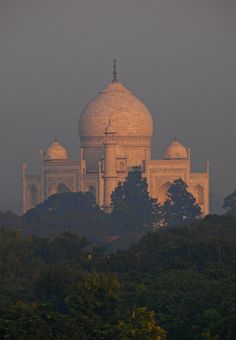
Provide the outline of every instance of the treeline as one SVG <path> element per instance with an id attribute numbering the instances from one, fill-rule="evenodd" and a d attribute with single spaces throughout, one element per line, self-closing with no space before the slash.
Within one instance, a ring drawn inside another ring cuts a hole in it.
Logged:
<path id="1" fill-rule="evenodd" d="M 147 233 L 162 227 L 181 225 L 188 225 L 202 218 L 201 210 L 192 194 L 188 190 L 187 185 L 180 179 L 176 180 L 170 187 L 167 193 L 167 198 L 163 205 L 149 195 L 146 178 L 143 178 L 140 168 L 134 168 L 128 175 L 124 182 L 119 184 L 112 194 L 112 202 L 113 210 L 111 214 L 107 214 L 96 204 L 95 197 L 89 192 L 84 192 L 59 194 L 53 195 L 21 217 L 15 215 L 10 213 L 0 213 L 0 225 L 21 229 L 24 235 L 29 235 L 33 234 L 44 237 L 54 237 L 65 231 L 76 233 L 92 242 L 94 245 L 104 247 L 109 251 L 113 251 L 117 249 L 126 249 L 131 245 L 135 243 Z M 234 204 L 236 203 L 235 193 L 225 198 L 224 208 L 228 214 L 234 214 L 235 210 Z"/>
<path id="2" fill-rule="evenodd" d="M 210 216 L 192 225 L 162 228 L 143 237 L 137 245 L 133 245 L 127 251 L 118 251 L 113 254 L 104 253 L 100 248 L 95 248 L 86 240 L 68 232 L 51 239 L 34 236 L 23 237 L 18 230 L 1 230 L 0 238 L 0 338 L 13 339 L 166 339 L 235 339 L 236 297 L 236 218 L 231 216 Z"/>
<path id="3" fill-rule="evenodd" d="M 226 198 L 224 204 L 226 212 L 224 216 L 210 215 L 202 219 L 201 212 L 183 180 L 177 180 L 169 189 L 166 202 L 162 206 L 148 194 L 146 178 L 142 178 L 140 170 L 136 168 L 128 176 L 124 183 L 119 185 L 112 195 L 113 211 L 110 215 L 104 213 L 97 205 L 92 193 L 70 193 L 54 195 L 21 217 L 10 212 L 0 213 L 0 339 L 122 339 L 174 339 L 192 340 L 205 339 L 235 339 L 236 295 L 236 191 Z"/>
<path id="4" fill-rule="evenodd" d="M 143 306 L 132 306 L 124 302 L 124 289 L 122 279 L 116 274 L 96 270 L 95 261 L 100 262 L 103 257 L 100 250 L 92 247 L 86 240 L 70 233 L 65 233 L 51 240 L 45 238 L 33 237 L 23 238 L 19 232 L 2 230 L 0 234 L 0 339 L 7 339 L 133 339 L 165 339 L 165 331 L 158 325 L 154 312 Z"/>
<path id="5" fill-rule="evenodd" d="M 175 181 L 168 190 L 167 199 L 163 206 L 149 195 L 146 178 L 143 178 L 140 168 L 134 168 L 128 175 L 124 182 L 120 183 L 112 194 L 112 202 L 113 210 L 111 214 L 107 214 L 96 204 L 94 196 L 88 192 L 57 194 L 50 197 L 44 202 L 28 212 L 21 218 L 9 214 L 5 216 L 0 217 L 0 226 L 1 220 L 8 224 L 21 229 L 25 235 L 34 234 L 41 236 L 54 237 L 64 231 L 69 231 L 76 233 L 86 238 L 96 245 L 105 247 L 110 250 L 121 249 L 127 249 L 127 247 L 136 242 L 147 233 L 159 227 L 174 225 L 189 224 L 200 218 L 201 218 L 201 210 L 192 194 L 188 192 L 186 184 L 180 179 Z"/>

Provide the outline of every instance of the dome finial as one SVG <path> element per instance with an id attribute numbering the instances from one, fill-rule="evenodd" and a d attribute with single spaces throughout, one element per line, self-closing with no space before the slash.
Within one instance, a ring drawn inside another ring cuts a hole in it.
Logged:
<path id="1" fill-rule="evenodd" d="M 113 82 L 117 82 L 117 75 L 116 62 L 116 58 L 114 58 L 113 63 L 113 78 L 112 82 L 115 83 Z"/>

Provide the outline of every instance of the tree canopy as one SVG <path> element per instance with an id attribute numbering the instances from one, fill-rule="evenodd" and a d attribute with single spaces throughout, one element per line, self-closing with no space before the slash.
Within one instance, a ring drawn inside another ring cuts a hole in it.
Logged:
<path id="1" fill-rule="evenodd" d="M 170 186 L 167 192 L 167 199 L 163 205 L 163 213 L 165 224 L 170 225 L 175 225 L 188 224 L 192 223 L 201 216 L 201 210 L 200 206 L 196 202 L 195 197 L 187 190 L 188 186 L 182 179 L 176 179 Z"/>
<path id="2" fill-rule="evenodd" d="M 115 235 L 117 230 L 122 230 L 116 221 L 112 220 L 111 216 L 105 213 L 96 203 L 94 195 L 89 192 L 79 192 L 75 193 L 70 192 L 66 193 L 52 195 L 42 203 L 27 212 L 22 218 L 23 224 L 23 230 L 25 234 L 36 234 L 42 236 L 52 237 L 58 235 L 64 231 L 68 231 L 79 234 L 81 236 L 85 237 L 99 246 L 107 245 L 107 238 L 111 235 Z"/>
<path id="3" fill-rule="evenodd" d="M 213 215 L 189 225 L 161 228 L 145 236 L 135 245 L 126 250 L 108 254 L 100 252 L 85 240 L 77 235 L 67 232 L 50 239 L 36 236 L 23 237 L 19 230 L 0 230 L 0 339 L 7 339 L 99 339 L 107 340 L 114 339 L 166 339 L 175 340 L 224 339 L 235 340 L 236 296 L 236 220 L 234 216 L 221 216 Z"/>
<path id="4" fill-rule="evenodd" d="M 55 194 L 46 199 L 43 203 L 39 204 L 34 208 L 26 212 L 24 216 L 25 219 L 28 220 L 32 219 L 37 216 L 44 214 L 44 215 L 48 214 L 53 216 L 62 216 L 69 213 L 76 211 L 80 213 L 92 210 L 96 208 L 100 209 L 99 208 L 96 203 L 94 195 L 89 192 L 76 192 L 78 193 L 70 192 L 65 193 Z"/>
<path id="5" fill-rule="evenodd" d="M 235 191 L 227 196 L 224 200 L 223 209 L 225 209 L 226 213 L 232 215 L 236 216 L 236 189 Z"/>
<path id="6" fill-rule="evenodd" d="M 151 197 L 148 191 L 148 186 L 146 178 L 142 176 L 142 171 L 140 167 L 135 167 L 129 172 L 127 177 L 123 183 L 119 183 L 117 187 L 112 194 L 112 205 L 113 207 L 112 216 L 116 219 L 121 223 L 127 225 L 125 226 L 131 225 L 135 226 L 142 225 L 152 227 L 153 223 L 158 220 L 161 209 L 157 201 Z"/>

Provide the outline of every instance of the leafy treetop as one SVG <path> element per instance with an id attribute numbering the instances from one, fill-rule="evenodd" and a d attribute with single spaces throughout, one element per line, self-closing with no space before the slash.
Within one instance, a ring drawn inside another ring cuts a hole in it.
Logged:
<path id="1" fill-rule="evenodd" d="M 141 225 L 151 226 L 157 217 L 159 210 L 159 205 L 156 200 L 152 198 L 149 194 L 148 189 L 147 179 L 144 177 L 142 177 L 142 172 L 140 167 L 135 167 L 129 172 L 127 177 L 123 183 L 119 183 L 117 187 L 111 196 L 112 200 L 113 209 L 112 216 L 122 223 L 128 225 L 132 224 Z"/>
<path id="2" fill-rule="evenodd" d="M 236 216 L 236 189 L 235 191 L 227 196 L 224 200 L 223 209 L 225 209 L 225 210 L 227 214 Z"/>
<path id="3" fill-rule="evenodd" d="M 181 179 L 176 179 L 173 183 L 169 188 L 167 192 L 167 199 L 164 203 L 163 207 L 163 211 L 165 222 L 165 224 L 169 225 L 173 225 L 188 224 L 192 223 L 201 216 L 201 210 L 200 206 L 196 202 L 195 197 L 187 190 L 188 188 L 187 184 Z"/>

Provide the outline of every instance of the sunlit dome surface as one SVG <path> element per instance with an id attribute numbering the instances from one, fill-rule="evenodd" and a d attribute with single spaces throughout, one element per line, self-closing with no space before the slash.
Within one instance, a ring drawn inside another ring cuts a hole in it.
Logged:
<path id="1" fill-rule="evenodd" d="M 47 150 L 46 154 L 46 158 L 49 160 L 67 160 L 68 158 L 67 150 L 59 143 L 56 141 L 52 143 L 52 144 Z"/>
<path id="2" fill-rule="evenodd" d="M 188 153 L 186 147 L 179 142 L 180 141 L 174 140 L 167 148 L 164 157 L 164 159 L 187 159 L 188 157 Z"/>
<path id="3" fill-rule="evenodd" d="M 140 136 L 147 137 L 151 137 L 153 132 L 153 126 L 152 117 L 146 106 L 125 87 L 119 81 L 114 81 L 109 84 L 98 96 L 87 105 L 80 117 L 79 124 L 79 131 L 80 137 L 89 137 L 104 136 L 104 131 L 108 124 L 110 119 L 117 136 L 125 136 L 136 137 Z"/>

